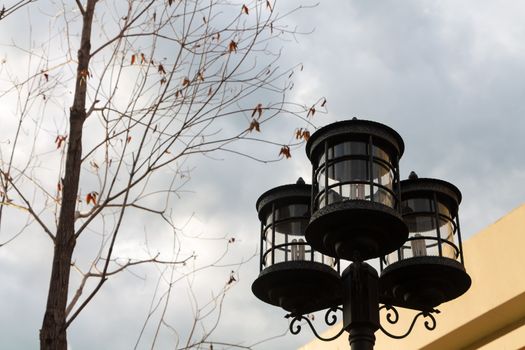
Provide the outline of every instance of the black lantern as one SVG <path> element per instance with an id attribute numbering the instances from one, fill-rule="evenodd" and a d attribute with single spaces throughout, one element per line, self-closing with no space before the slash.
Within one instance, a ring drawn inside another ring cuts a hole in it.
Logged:
<path id="1" fill-rule="evenodd" d="M 386 256 L 382 262 L 381 285 L 382 292 L 387 302 L 393 305 L 422 310 L 429 310 L 444 302 L 457 298 L 468 290 L 471 284 L 471 280 L 464 267 L 460 229 L 458 215 L 458 208 L 461 201 L 461 193 L 455 186 L 445 181 L 426 178 L 419 178 L 413 171 L 408 180 L 401 181 L 402 203 L 402 211 L 403 217 L 409 228 L 409 238 L 398 250 Z"/>
<path id="2" fill-rule="evenodd" d="M 404 144 L 400 135 L 394 130 L 380 123 L 354 119 L 331 124 L 320 129 L 311 136 L 306 145 L 306 152 L 313 166 L 312 217 L 306 231 L 307 241 L 317 250 L 330 256 L 355 261 L 360 261 L 384 255 L 395 250 L 405 242 L 408 236 L 408 230 L 401 217 L 399 201 L 399 160 L 404 150 Z"/>
<path id="3" fill-rule="evenodd" d="M 296 184 L 277 187 L 270 190 L 261 195 L 256 204 L 259 218 L 261 222 L 261 237 L 260 272 L 259 276 L 252 285 L 252 291 L 257 297 L 267 303 L 281 307 L 295 315 L 301 315 L 330 307 L 342 303 L 342 286 L 339 275 L 339 261 L 315 251 L 305 240 L 304 233 L 310 218 L 310 205 L 311 185 L 306 185 L 301 177 Z"/>

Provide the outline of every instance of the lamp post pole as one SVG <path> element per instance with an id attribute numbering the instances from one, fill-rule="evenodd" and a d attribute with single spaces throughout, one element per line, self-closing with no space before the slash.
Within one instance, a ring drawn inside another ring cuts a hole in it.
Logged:
<path id="1" fill-rule="evenodd" d="M 349 342 L 352 350 L 372 350 L 375 343 L 375 333 L 379 328 L 379 313 L 378 284 L 379 278 L 376 270 L 365 262 L 354 262 L 343 272 L 342 277 L 344 287 L 343 316 L 343 322 L 345 330 L 349 333 Z"/>

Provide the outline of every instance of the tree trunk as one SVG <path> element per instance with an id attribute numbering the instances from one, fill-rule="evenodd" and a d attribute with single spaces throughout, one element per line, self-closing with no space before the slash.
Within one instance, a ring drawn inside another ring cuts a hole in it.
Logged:
<path id="1" fill-rule="evenodd" d="M 67 350 L 66 321 L 66 312 L 71 264 L 74 249 L 76 241 L 75 236 L 75 213 L 81 169 L 82 145 L 82 130 L 86 115 L 86 102 L 87 80 L 89 76 L 90 45 L 91 29 L 96 0 L 88 0 L 87 5 L 83 11 L 83 24 L 80 47 L 78 51 L 78 62 L 75 92 L 73 104 L 70 110 L 70 123 L 69 138 L 65 169 L 61 207 L 55 241 L 54 253 L 46 309 L 40 334 L 40 344 L 41 350 Z"/>

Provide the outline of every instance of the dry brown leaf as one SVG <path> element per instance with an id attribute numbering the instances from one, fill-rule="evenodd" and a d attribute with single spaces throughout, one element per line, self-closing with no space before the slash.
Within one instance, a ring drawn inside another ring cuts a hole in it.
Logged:
<path id="1" fill-rule="evenodd" d="M 312 106 L 309 110 L 307 114 L 307 118 L 311 115 L 313 117 L 316 111 L 315 106 Z"/>
<path id="2" fill-rule="evenodd" d="M 67 139 L 67 135 L 58 135 L 55 140 L 55 142 L 57 145 L 57 149 L 59 149 L 66 140 Z"/>
<path id="3" fill-rule="evenodd" d="M 247 6 L 245 5 L 243 5 L 241 11 L 241 13 L 246 13 L 244 14 L 249 15 L 249 10 Z"/>
<path id="4" fill-rule="evenodd" d="M 291 158 L 291 155 L 289 146 L 285 145 L 286 146 L 281 147 L 279 154 L 280 157 L 282 155 L 288 159 L 289 158 Z"/>
<path id="5" fill-rule="evenodd" d="M 300 128 L 295 131 L 295 138 L 299 140 L 302 139 L 306 140 L 307 142 L 310 137 L 310 132 L 306 129 Z"/>
<path id="6" fill-rule="evenodd" d="M 86 203 L 89 204 L 90 204 L 91 201 L 96 207 L 97 203 L 97 200 L 98 192 L 93 191 L 93 192 L 88 193 L 86 196 Z"/>
<path id="7" fill-rule="evenodd" d="M 260 132 L 260 125 L 258 121 L 254 119 L 253 118 L 248 129 L 250 132 L 254 130 L 254 129 L 259 132 Z"/>
<path id="8" fill-rule="evenodd" d="M 306 141 L 308 141 L 310 137 L 311 136 L 309 131 L 308 130 L 304 130 L 302 133 L 302 138 Z"/>
<path id="9" fill-rule="evenodd" d="M 233 52 L 237 52 L 237 44 L 236 42 L 232 40 L 229 44 L 229 48 L 228 48 L 230 53 Z"/>
<path id="10" fill-rule="evenodd" d="M 259 105 L 258 103 L 254 109 L 253 109 L 251 117 L 253 118 L 257 112 L 258 115 L 257 118 L 258 120 L 262 115 L 262 105 L 260 102 Z"/>
<path id="11" fill-rule="evenodd" d="M 231 271 L 229 279 L 227 283 L 227 285 L 233 284 L 232 283 L 237 281 L 235 277 L 234 278 L 234 273 L 236 272 L 232 271 Z"/>

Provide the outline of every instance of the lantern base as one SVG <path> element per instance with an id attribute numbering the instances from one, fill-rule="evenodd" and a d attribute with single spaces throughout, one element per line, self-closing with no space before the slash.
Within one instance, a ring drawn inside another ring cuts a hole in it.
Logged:
<path id="1" fill-rule="evenodd" d="M 362 261 L 388 254 L 401 246 L 408 239 L 408 229 L 400 214 L 392 208 L 379 203 L 362 200 L 349 200 L 331 204 L 316 211 L 312 217 L 305 233 L 306 239 L 313 248 L 323 254 L 343 259 L 355 261 Z"/>
<path id="2" fill-rule="evenodd" d="M 448 258 L 437 256 L 422 256 L 405 259 L 387 266 L 383 271 L 380 278 L 381 303 L 424 311 L 429 311 L 441 304 L 461 296 L 470 288 L 471 278 L 466 272 L 464 266 L 458 261 Z"/>
<path id="3" fill-rule="evenodd" d="M 295 315 L 301 315 L 317 311 L 342 304 L 343 289 L 341 280 L 337 271 L 321 263 L 308 261 L 290 261 L 275 264 L 264 269 L 259 275 L 252 285 L 252 292 L 261 300 L 272 305 L 279 306 Z"/>

